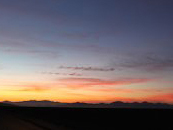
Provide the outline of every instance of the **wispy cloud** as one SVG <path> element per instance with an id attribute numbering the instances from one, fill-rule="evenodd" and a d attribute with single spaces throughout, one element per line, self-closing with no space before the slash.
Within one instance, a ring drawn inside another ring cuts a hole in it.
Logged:
<path id="1" fill-rule="evenodd" d="M 19 90 L 20 91 L 26 91 L 29 92 L 27 91 L 32 92 L 44 92 L 49 90 L 51 89 L 47 87 L 33 86 L 29 86 L 29 87 Z"/>
<path id="2" fill-rule="evenodd" d="M 88 87 L 99 86 L 104 86 L 115 85 L 113 86 L 122 85 L 128 85 L 132 84 L 143 83 L 151 81 L 153 81 L 153 79 L 140 78 L 136 79 L 125 79 L 109 80 L 98 79 L 92 78 L 62 78 L 64 79 L 60 79 L 58 80 L 60 84 L 63 84 L 67 86 L 67 87 L 78 88 Z"/>
<path id="3" fill-rule="evenodd" d="M 151 55 L 149 56 L 143 56 L 139 57 L 137 56 L 124 61 L 121 63 L 116 64 L 115 62 L 115 66 L 123 68 L 127 68 L 136 69 L 148 71 L 158 71 L 165 70 L 169 68 L 173 68 L 173 58 L 165 57 L 160 57 Z"/>
<path id="4" fill-rule="evenodd" d="M 41 74 L 53 75 L 57 75 L 70 76 L 82 76 L 82 74 L 78 73 L 73 72 L 75 73 L 65 73 L 51 72 L 41 72 Z"/>
<path id="5" fill-rule="evenodd" d="M 58 68 L 65 69 L 77 70 L 88 71 L 113 71 L 116 69 L 112 68 L 108 68 L 94 67 L 89 66 L 91 67 L 69 67 L 65 66 L 61 66 Z"/>
<path id="6" fill-rule="evenodd" d="M 42 85 L 18 85 L 14 86 L 18 88 L 13 89 L 12 88 L 10 89 L 6 89 L 4 90 L 10 91 L 14 91 L 27 92 L 43 92 L 48 91 L 52 88 L 50 87 L 49 87 Z"/>
<path id="7" fill-rule="evenodd" d="M 105 93 L 152 93 L 150 92 L 155 93 L 160 93 L 164 91 L 165 90 L 157 89 L 142 89 L 138 88 L 134 89 L 130 89 L 126 88 L 127 89 L 123 88 L 106 88 L 92 89 L 94 88 L 90 89 L 93 91 Z"/>

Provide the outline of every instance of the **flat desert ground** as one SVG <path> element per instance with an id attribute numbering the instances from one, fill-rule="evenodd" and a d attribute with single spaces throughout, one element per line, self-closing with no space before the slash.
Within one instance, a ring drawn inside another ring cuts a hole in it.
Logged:
<path id="1" fill-rule="evenodd" d="M 57 108 L 35 107 L 9 107 L 11 106 L 6 107 L 2 106 L 4 107 L 0 107 L 0 130 L 114 130 L 133 129 L 142 130 L 140 129 L 152 130 L 156 130 L 160 129 L 167 130 L 173 130 L 173 109 L 121 109 L 91 108 Z"/>

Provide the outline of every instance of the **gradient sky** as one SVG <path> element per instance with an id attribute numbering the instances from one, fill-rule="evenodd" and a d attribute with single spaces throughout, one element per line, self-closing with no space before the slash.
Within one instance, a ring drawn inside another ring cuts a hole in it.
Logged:
<path id="1" fill-rule="evenodd" d="M 0 3 L 0 101 L 8 100 L 12 101 L 35 100 L 48 100 L 64 102 L 110 102 L 119 100 L 128 102 L 137 101 L 162 102 L 173 103 L 173 23 L 173 2 L 170 0 L 1 0 Z"/>

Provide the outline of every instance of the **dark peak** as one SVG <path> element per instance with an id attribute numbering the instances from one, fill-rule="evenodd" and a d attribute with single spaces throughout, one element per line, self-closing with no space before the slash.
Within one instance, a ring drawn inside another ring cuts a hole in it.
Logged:
<path id="1" fill-rule="evenodd" d="M 123 104 L 125 102 L 120 101 L 116 101 L 112 103 L 110 104 Z"/>
<path id="2" fill-rule="evenodd" d="M 141 103 L 143 104 L 152 104 L 152 103 L 145 101 L 143 102 Z"/>
<path id="3" fill-rule="evenodd" d="M 77 102 L 75 103 L 71 103 L 74 104 L 82 104 L 80 105 L 84 104 L 88 104 L 89 103 Z"/>
<path id="4" fill-rule="evenodd" d="M 11 101 L 4 101 L 1 103 L 11 103 Z"/>

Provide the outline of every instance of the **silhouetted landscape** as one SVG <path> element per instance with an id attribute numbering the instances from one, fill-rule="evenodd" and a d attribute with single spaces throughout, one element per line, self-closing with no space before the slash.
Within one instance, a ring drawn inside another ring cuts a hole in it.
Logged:
<path id="1" fill-rule="evenodd" d="M 0 103 L 0 130 L 100 130 L 133 129 L 137 129 L 135 130 L 144 129 L 148 130 L 153 129 L 173 130 L 172 121 L 173 113 L 173 109 L 139 109 L 135 108 L 131 109 L 115 108 L 77 108 L 70 107 L 72 108 L 66 107 L 61 108 L 59 107 L 19 107 L 15 105 L 11 105 L 3 103 L 4 104 Z"/>
<path id="2" fill-rule="evenodd" d="M 3 103 L 11 105 L 21 106 L 30 107 L 67 107 L 88 108 L 146 108 L 163 109 L 173 109 L 173 105 L 172 104 L 162 103 L 156 103 L 144 102 L 138 103 L 140 102 L 124 103 L 126 102 L 117 101 L 110 103 L 82 103 L 78 102 L 74 103 L 66 103 L 56 102 L 45 100 L 41 101 L 31 100 L 29 101 L 13 102 L 8 101 L 4 101 Z"/>

